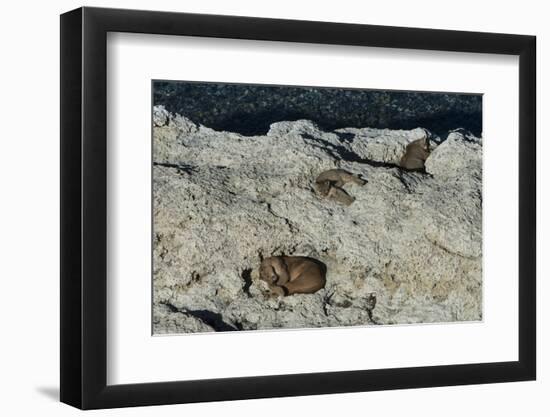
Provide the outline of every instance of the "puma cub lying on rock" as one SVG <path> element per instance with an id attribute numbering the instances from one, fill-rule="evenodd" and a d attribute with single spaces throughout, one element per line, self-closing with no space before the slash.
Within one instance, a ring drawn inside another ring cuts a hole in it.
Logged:
<path id="1" fill-rule="evenodd" d="M 298 293 L 313 293 L 324 287 L 326 282 L 326 267 L 323 263 L 312 258 L 293 256 L 277 256 L 264 259 L 261 263 L 260 268 L 260 278 L 268 284 L 270 289 L 273 294 L 283 296 Z"/>
<path id="2" fill-rule="evenodd" d="M 329 198 L 346 205 L 352 204 L 356 199 L 350 195 L 342 188 L 344 184 L 351 182 L 359 185 L 363 185 L 367 182 L 357 176 L 341 169 L 333 169 L 322 172 L 316 179 L 315 184 L 316 191 L 322 196 Z"/>

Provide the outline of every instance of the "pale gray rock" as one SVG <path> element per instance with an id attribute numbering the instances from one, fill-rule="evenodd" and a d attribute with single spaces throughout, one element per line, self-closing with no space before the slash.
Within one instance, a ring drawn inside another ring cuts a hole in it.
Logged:
<path id="1" fill-rule="evenodd" d="M 353 128 L 337 129 L 336 131 L 340 137 L 354 139 L 349 141 L 344 142 L 347 148 L 361 159 L 373 162 L 386 163 L 398 165 L 406 150 L 406 146 L 414 141 L 425 138 L 429 140 L 431 148 L 435 148 L 440 138 L 431 135 L 426 129 L 418 128 L 411 130 L 399 130 L 379 129 L 365 128 L 359 129 Z"/>
<path id="2" fill-rule="evenodd" d="M 185 331 L 190 333 L 205 332 L 211 332 L 215 331 L 214 328 L 207 324 L 208 316 L 201 316 L 199 312 L 194 312 L 178 311 L 169 305 L 161 304 L 155 304 L 153 310 L 153 333 L 159 335 L 166 334 L 181 333 L 181 329 L 186 329 Z"/>
<path id="3" fill-rule="evenodd" d="M 167 124 L 169 118 L 169 114 L 167 110 L 162 106 L 155 106 L 153 109 L 153 125 L 157 127 L 159 127 L 163 126 Z"/>
<path id="4" fill-rule="evenodd" d="M 482 163 L 482 146 L 481 141 L 471 136 L 466 136 L 456 131 L 450 133 L 444 143 L 435 150 L 425 164 L 426 170 L 429 173 L 440 178 L 448 178 L 467 177 L 465 180 L 472 178 L 477 180 L 481 175 Z"/>
<path id="5" fill-rule="evenodd" d="M 448 139 L 437 146 L 438 139 L 432 143 L 434 150 L 426 162 L 427 173 L 405 172 L 396 166 L 408 143 L 428 133 L 423 129 L 400 131 L 348 128 L 326 133 L 307 120 L 273 123 L 267 135 L 248 137 L 229 132 L 217 132 L 178 115 L 168 114 L 166 123 L 154 127 L 153 261 L 154 309 L 154 333 L 176 333 L 228 330 L 441 322 L 480 320 L 482 311 L 481 192 L 481 142 L 458 132 L 451 133 Z M 269 298 L 264 283 L 257 278 L 261 258 L 281 254 L 311 256 L 327 264 L 327 286 L 314 294 Z M 368 180 L 365 185 L 348 184 L 344 188 L 357 200 L 347 207 L 315 195 L 313 183 L 318 173 L 331 168 L 343 168 Z"/>

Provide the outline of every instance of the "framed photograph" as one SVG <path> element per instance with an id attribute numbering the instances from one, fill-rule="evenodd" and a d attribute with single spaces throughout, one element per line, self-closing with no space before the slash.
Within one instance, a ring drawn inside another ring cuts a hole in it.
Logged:
<path id="1" fill-rule="evenodd" d="M 536 377 L 535 40 L 532 36 L 83 7 L 61 15 L 61 401 L 85 409 L 289 396 L 531 380 Z"/>

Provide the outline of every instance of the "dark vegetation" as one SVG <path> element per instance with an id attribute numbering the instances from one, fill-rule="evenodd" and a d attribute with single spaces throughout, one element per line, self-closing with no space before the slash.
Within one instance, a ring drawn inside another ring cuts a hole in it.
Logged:
<path id="1" fill-rule="evenodd" d="M 448 131 L 460 128 L 467 129 L 477 136 L 481 136 L 482 122 L 482 96 L 478 94 L 407 92 L 379 90 L 274 86 L 238 84 L 156 81 L 152 84 L 154 105 L 164 105 L 168 111 L 181 114 L 196 122 L 217 130 L 232 131 L 247 135 L 264 135 L 272 122 L 311 119 L 326 131 L 346 127 L 366 127 L 399 129 L 425 128 L 445 138 Z"/>

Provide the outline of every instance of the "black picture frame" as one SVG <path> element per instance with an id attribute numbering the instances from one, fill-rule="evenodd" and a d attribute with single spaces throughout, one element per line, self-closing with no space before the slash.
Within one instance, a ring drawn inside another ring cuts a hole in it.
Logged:
<path id="1" fill-rule="evenodd" d="M 275 397 L 532 380 L 536 377 L 536 117 L 536 38 L 532 36 L 303 21 L 227 16 L 94 8 L 84 7 L 61 15 L 61 310 L 61 401 L 82 409 L 88 409 Z M 106 40 L 108 32 L 121 32 L 262 40 L 514 55 L 519 56 L 519 271 L 519 361 L 319 373 L 281 375 L 120 385 L 106 384 L 107 366 L 107 262 L 107 183 Z"/>

